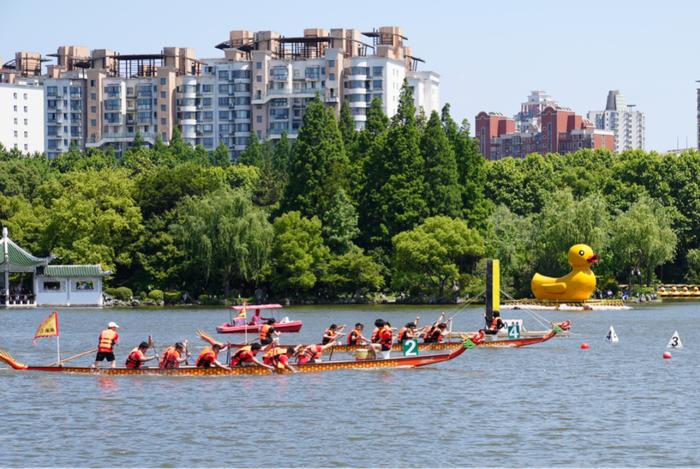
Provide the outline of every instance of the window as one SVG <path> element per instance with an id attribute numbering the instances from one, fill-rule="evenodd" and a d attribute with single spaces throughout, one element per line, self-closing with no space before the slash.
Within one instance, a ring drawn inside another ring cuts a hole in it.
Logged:
<path id="1" fill-rule="evenodd" d="M 222 80 L 228 80 L 228 71 L 226 70 L 219 70 L 218 73 L 218 78 Z"/>
<path id="2" fill-rule="evenodd" d="M 19 131 L 15 130 L 14 129 L 13 134 L 14 137 L 18 137 L 18 132 Z"/>
<path id="3" fill-rule="evenodd" d="M 90 80 L 90 87 L 95 87 L 95 80 Z M 94 94 L 92 95 L 94 96 Z M 96 98 L 92 98 L 94 99 Z"/>
<path id="4" fill-rule="evenodd" d="M 91 93 L 90 98 L 93 102 L 94 101 L 98 98 L 97 97 L 96 93 Z"/>
<path id="5" fill-rule="evenodd" d="M 161 78 L 160 79 L 160 85 L 166 85 L 167 83 L 167 79 L 163 77 Z"/>
<path id="6" fill-rule="evenodd" d="M 262 123 L 263 121 L 261 114 L 260 116 L 259 114 L 256 118 L 256 122 L 258 123 Z"/>
<path id="7" fill-rule="evenodd" d="M 161 118 L 160 121 L 161 125 L 166 125 L 167 121 L 167 119 L 165 118 Z"/>
<path id="8" fill-rule="evenodd" d="M 219 119 L 222 120 L 228 120 L 229 118 L 229 112 L 227 111 L 219 111 Z"/>
<path id="9" fill-rule="evenodd" d="M 16 113 L 17 109 L 17 105 L 14 105 L 13 107 L 13 111 L 15 111 Z"/>
<path id="10" fill-rule="evenodd" d="M 27 100 L 28 96 L 27 93 L 24 93 L 23 95 L 23 99 L 26 100 Z"/>
<path id="11" fill-rule="evenodd" d="M 13 94 L 13 99 L 17 99 L 17 94 L 15 91 Z"/>
<path id="12" fill-rule="evenodd" d="M 28 149 L 28 145 L 26 144 L 24 144 L 24 150 L 27 151 Z"/>
<path id="13" fill-rule="evenodd" d="M 42 284 L 42 290 L 45 291 L 61 291 L 61 282 L 59 281 L 43 281 Z"/>
<path id="14" fill-rule="evenodd" d="M 57 86 L 47 86 L 47 96 L 56 96 L 57 94 Z"/>
<path id="15" fill-rule="evenodd" d="M 256 69 L 260 70 L 261 68 L 262 70 L 262 62 L 256 62 Z"/>
<path id="16" fill-rule="evenodd" d="M 95 127 L 96 125 L 97 127 L 97 120 L 95 119 L 91 119 L 91 126 Z"/>
<path id="17" fill-rule="evenodd" d="M 288 72 L 287 67 L 283 66 L 275 66 L 270 69 L 270 72 L 272 79 L 277 80 L 286 80 L 288 76 Z"/>
<path id="18" fill-rule="evenodd" d="M 210 84 L 202 84 L 201 87 L 201 91 L 204 93 L 208 93 L 212 92 L 212 85 Z"/>
<path id="19" fill-rule="evenodd" d="M 336 77 L 335 79 L 335 73 L 329 73 L 329 81 L 335 81 Z"/>
<path id="20" fill-rule="evenodd" d="M 28 119 L 25 118 L 24 121 L 24 125 L 28 125 Z"/>
<path id="21" fill-rule="evenodd" d="M 372 66 L 373 76 L 375 77 L 382 76 L 383 74 L 383 66 L 374 66 L 373 68 Z"/>
<path id="22" fill-rule="evenodd" d="M 166 93 L 165 91 L 161 91 L 160 93 L 160 97 L 164 99 L 166 98 Z"/>
<path id="23" fill-rule="evenodd" d="M 164 112 L 167 112 L 167 105 L 163 104 L 160 105 L 160 110 Z"/>
<path id="24" fill-rule="evenodd" d="M 97 111 L 97 107 L 95 106 L 91 106 L 90 111 L 92 113 L 96 113 Z"/>
<path id="25" fill-rule="evenodd" d="M 319 66 L 316 66 L 312 67 L 307 67 L 305 70 L 305 78 L 315 80 L 320 79 L 321 70 Z"/>
<path id="26" fill-rule="evenodd" d="M 260 75 L 256 75 L 256 82 L 262 82 L 262 76 Z"/>
<path id="27" fill-rule="evenodd" d="M 73 291 L 90 291 L 95 289 L 93 281 L 89 280 L 77 280 L 79 281 L 75 281 Z"/>
<path id="28" fill-rule="evenodd" d="M 381 80 L 373 80 L 373 89 L 381 89 L 383 85 L 383 81 Z"/>
<path id="29" fill-rule="evenodd" d="M 328 60 L 327 63 L 329 69 L 334 68 L 335 66 L 335 60 Z"/>
<path id="30" fill-rule="evenodd" d="M 28 136 L 28 132 L 26 131 L 24 131 L 24 137 L 27 138 Z"/>

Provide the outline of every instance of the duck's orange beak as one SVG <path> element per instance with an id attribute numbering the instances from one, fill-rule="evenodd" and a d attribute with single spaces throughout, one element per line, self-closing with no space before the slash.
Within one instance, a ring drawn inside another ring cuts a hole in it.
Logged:
<path id="1" fill-rule="evenodd" d="M 599 259 L 598 255 L 594 253 L 594 254 L 586 259 L 588 263 L 592 263 L 590 264 L 596 263 L 600 260 Z"/>

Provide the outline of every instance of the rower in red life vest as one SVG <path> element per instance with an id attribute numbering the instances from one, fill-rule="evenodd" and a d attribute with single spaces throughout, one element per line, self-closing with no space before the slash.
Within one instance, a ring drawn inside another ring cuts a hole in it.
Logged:
<path id="1" fill-rule="evenodd" d="M 184 344 L 180 342 L 176 342 L 173 346 L 168 347 L 164 352 L 161 359 L 159 366 L 162 369 L 179 368 L 181 364 L 187 360 L 188 355 Z"/>
<path id="2" fill-rule="evenodd" d="M 263 362 L 267 365 L 269 365 L 279 370 L 287 370 L 295 373 L 296 371 L 289 362 L 289 358 L 294 356 L 297 350 L 293 347 L 286 347 L 271 346 L 266 352 L 263 358 Z"/>
<path id="3" fill-rule="evenodd" d="M 260 343 L 263 345 L 268 345 L 272 343 L 275 338 L 279 337 L 279 332 L 272 326 L 276 323 L 274 317 L 267 320 L 266 324 L 261 327 L 259 337 Z"/>
<path id="4" fill-rule="evenodd" d="M 391 326 L 389 322 L 385 321 L 383 327 L 378 331 L 377 338 L 377 343 L 381 346 L 382 357 L 385 359 L 389 359 L 390 357 L 391 348 L 393 344 L 393 331 Z"/>
<path id="5" fill-rule="evenodd" d="M 370 343 L 370 340 L 364 337 L 363 334 L 364 325 L 361 323 L 356 323 L 354 329 L 348 334 L 347 339 L 347 345 L 352 345 L 357 346 Z"/>
<path id="6" fill-rule="evenodd" d="M 267 365 L 263 363 L 256 358 L 257 353 L 259 353 L 262 348 L 258 342 L 252 344 L 243 346 L 236 351 L 231 358 L 230 365 L 231 367 L 242 366 L 251 366 L 258 365 L 271 370 L 275 369 L 271 366 Z"/>
<path id="7" fill-rule="evenodd" d="M 141 368 L 144 363 L 151 360 L 159 358 L 155 355 L 148 357 L 145 354 L 150 347 L 148 343 L 144 341 L 137 347 L 133 349 L 129 354 L 126 360 L 125 364 L 126 368 L 131 369 L 137 369 Z"/>
<path id="8" fill-rule="evenodd" d="M 441 343 L 444 339 L 447 333 L 447 323 L 441 322 L 436 325 L 428 329 L 424 334 L 424 343 Z"/>
<path id="9" fill-rule="evenodd" d="M 417 325 L 413 322 L 409 322 L 403 327 L 399 330 L 397 338 L 397 343 L 402 343 L 406 340 L 412 339 L 416 338 L 416 333 Z"/>
<path id="10" fill-rule="evenodd" d="M 493 335 L 498 334 L 499 330 L 506 326 L 500 317 L 500 313 L 498 311 L 494 311 L 492 315 L 492 319 L 490 323 L 487 322 L 486 326 L 487 326 L 484 330 L 485 334 Z M 485 320 L 487 319 L 485 316 Z"/>
<path id="11" fill-rule="evenodd" d="M 229 369 L 228 366 L 218 361 L 218 354 L 224 349 L 228 347 L 220 343 L 215 343 L 208 347 L 204 348 L 197 358 L 195 365 L 198 368 L 209 368 L 216 367 L 224 369 Z"/>
<path id="12" fill-rule="evenodd" d="M 96 368 L 99 362 L 106 360 L 110 364 L 114 369 L 116 365 L 114 353 L 114 346 L 118 344 L 119 338 L 117 331 L 119 327 L 115 322 L 110 322 L 107 327 L 100 334 L 98 341 L 98 349 L 95 360 L 91 368 Z"/>
<path id="13" fill-rule="evenodd" d="M 342 335 L 344 335 L 342 332 L 345 327 L 344 325 L 338 326 L 335 324 L 331 324 L 324 332 L 321 344 L 325 345 L 336 340 Z"/>
<path id="14" fill-rule="evenodd" d="M 311 345 L 304 346 L 298 351 L 296 355 L 297 359 L 297 363 L 301 365 L 308 363 L 318 363 L 322 361 L 322 356 L 324 351 L 329 348 L 335 345 L 338 345 L 338 343 L 333 341 L 324 345 L 315 344 Z"/>

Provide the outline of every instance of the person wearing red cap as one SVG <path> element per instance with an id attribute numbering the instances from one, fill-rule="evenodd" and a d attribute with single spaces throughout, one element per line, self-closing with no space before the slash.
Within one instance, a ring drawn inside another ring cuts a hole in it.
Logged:
<path id="1" fill-rule="evenodd" d="M 98 345 L 98 349 L 95 361 L 92 366 L 92 368 L 98 367 L 99 362 L 106 360 L 106 361 L 111 363 L 111 367 L 115 368 L 116 364 L 114 352 L 114 346 L 118 344 L 119 338 L 117 331 L 119 327 L 115 322 L 110 322 L 107 327 L 100 333 Z"/>

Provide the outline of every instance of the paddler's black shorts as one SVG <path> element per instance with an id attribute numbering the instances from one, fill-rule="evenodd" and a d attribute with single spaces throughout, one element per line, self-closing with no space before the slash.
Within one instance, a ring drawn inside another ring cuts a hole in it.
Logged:
<path id="1" fill-rule="evenodd" d="M 106 360 L 106 361 L 111 362 L 115 360 L 115 356 L 113 352 L 97 352 L 96 359 L 94 360 L 98 362 Z"/>

